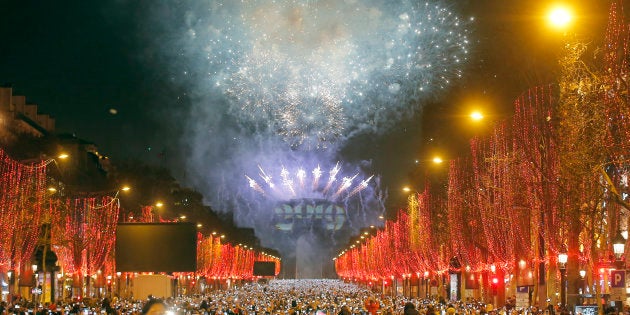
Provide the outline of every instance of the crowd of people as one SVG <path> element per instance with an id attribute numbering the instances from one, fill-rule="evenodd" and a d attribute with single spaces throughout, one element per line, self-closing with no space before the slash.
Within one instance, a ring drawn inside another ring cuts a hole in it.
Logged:
<path id="1" fill-rule="evenodd" d="M 89 315 L 93 314 L 134 315 L 290 315 L 446 315 L 493 315 L 534 315 L 538 314 L 553 315 L 554 309 L 517 309 L 509 304 L 498 309 L 491 305 L 470 300 L 448 302 L 443 299 L 418 299 L 395 296 L 382 295 L 371 291 L 365 287 L 336 280 L 272 280 L 265 284 L 251 283 L 233 287 L 227 290 L 218 290 L 203 294 L 174 297 L 158 298 L 150 296 L 142 300 L 132 300 L 115 297 L 102 299 L 97 301 L 79 300 L 38 305 L 19 299 L 9 304 L 2 302 L 0 306 L 0 315 L 18 314 L 23 315 L 50 315 L 54 314 Z"/>

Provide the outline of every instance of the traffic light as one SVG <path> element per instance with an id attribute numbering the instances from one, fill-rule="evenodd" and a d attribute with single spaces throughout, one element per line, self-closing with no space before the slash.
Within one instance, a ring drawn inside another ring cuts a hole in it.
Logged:
<path id="1" fill-rule="evenodd" d="M 493 296 L 498 294 L 498 289 L 499 281 L 498 277 L 494 276 L 493 276 L 491 280 L 491 286 Z"/>

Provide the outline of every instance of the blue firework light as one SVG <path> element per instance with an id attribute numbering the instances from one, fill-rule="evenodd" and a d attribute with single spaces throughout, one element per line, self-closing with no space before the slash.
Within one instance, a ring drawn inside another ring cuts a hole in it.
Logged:
<path id="1" fill-rule="evenodd" d="M 228 98 L 230 114 L 249 127 L 254 126 L 256 132 L 280 136 L 295 149 L 319 149 L 339 144 L 349 135 L 358 132 L 378 132 L 385 130 L 406 115 L 411 114 L 418 108 L 411 103 L 429 97 L 462 75 L 462 67 L 467 58 L 468 44 L 466 25 L 468 21 L 463 21 L 440 2 L 418 2 L 409 0 L 275 0 L 253 0 L 233 1 L 205 1 L 188 12 L 187 24 L 189 39 L 201 46 L 209 69 L 207 82 Z"/>
<path id="2" fill-rule="evenodd" d="M 365 176 L 362 171 L 348 172 L 343 168 L 341 163 L 325 166 L 304 161 L 306 165 L 314 165 L 309 167 L 290 165 L 277 165 L 269 167 L 258 166 L 258 174 L 244 175 L 251 189 L 257 197 L 251 199 L 256 199 L 266 205 L 261 208 L 273 208 L 273 223 L 276 229 L 284 231 L 307 231 L 316 228 L 313 223 L 320 224 L 319 228 L 326 230 L 338 230 L 345 226 L 357 228 L 365 226 L 378 224 L 377 216 L 382 215 L 384 210 L 382 197 L 379 191 L 378 180 L 373 175 Z"/>

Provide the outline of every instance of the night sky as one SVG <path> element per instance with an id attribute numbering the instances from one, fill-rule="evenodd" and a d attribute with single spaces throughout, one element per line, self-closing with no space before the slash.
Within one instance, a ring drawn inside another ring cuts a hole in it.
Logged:
<path id="1" fill-rule="evenodd" d="M 186 1 L 66 1 L 62 2 L 11 0 L 0 0 L 0 83 L 12 84 L 15 94 L 26 95 L 28 102 L 38 104 L 40 112 L 50 114 L 56 118 L 58 133 L 73 133 L 98 145 L 101 152 L 115 159 L 137 158 L 171 168 L 175 177 L 187 184 L 191 170 L 185 166 L 191 143 L 187 143 L 184 125 L 188 123 L 185 113 L 194 101 L 193 91 L 184 80 L 178 80 L 178 63 L 169 60 L 187 47 L 170 47 L 172 51 L 164 52 L 164 47 L 177 42 L 173 37 L 179 26 L 169 24 L 176 12 L 163 19 L 160 15 L 169 7 L 181 8 Z M 452 83 L 445 93 L 423 103 L 424 112 L 399 122 L 396 127 L 381 135 L 362 135 L 349 142 L 340 152 L 348 160 L 372 160 L 374 172 L 383 175 L 384 185 L 390 188 L 390 204 L 400 203 L 400 187 L 419 179 L 410 179 L 408 174 L 418 174 L 414 160 L 425 159 L 436 150 L 450 159 L 465 151 L 467 139 L 488 129 L 472 128 L 464 123 L 471 99 L 485 103 L 493 121 L 509 117 L 513 100 L 529 86 L 553 81 L 556 60 L 562 40 L 562 34 L 550 32 L 543 24 L 542 15 L 548 2 L 528 0 L 468 0 L 451 2 L 450 9 L 465 18 L 473 16 L 476 20 L 470 26 L 471 53 L 462 79 Z M 580 19 L 575 31 L 580 37 L 596 43 L 603 38 L 602 26 L 607 16 L 607 1 L 592 1 L 590 5 L 575 1 Z"/>

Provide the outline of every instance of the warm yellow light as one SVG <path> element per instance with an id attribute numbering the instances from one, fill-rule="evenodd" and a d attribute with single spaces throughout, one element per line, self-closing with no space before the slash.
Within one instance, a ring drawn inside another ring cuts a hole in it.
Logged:
<path id="1" fill-rule="evenodd" d="M 198 228 L 202 228 L 200 227 L 204 226 L 200 223 L 198 223 L 197 226 Z"/>
<path id="2" fill-rule="evenodd" d="M 443 163 L 443 159 L 440 157 L 437 156 L 432 159 L 432 160 L 434 164 L 439 164 Z"/>
<path id="3" fill-rule="evenodd" d="M 69 155 L 65 153 L 63 153 L 59 155 L 58 158 L 63 160 L 64 159 L 65 159 L 69 157 Z"/>
<path id="4" fill-rule="evenodd" d="M 483 119 L 484 117 L 482 113 L 478 111 L 474 111 L 470 114 L 470 118 L 474 121 L 479 121 Z"/>
<path id="5" fill-rule="evenodd" d="M 49 192 L 54 193 L 58 190 L 54 187 L 49 187 L 48 190 Z"/>
<path id="6" fill-rule="evenodd" d="M 156 205 L 156 207 L 160 208 L 158 207 L 163 207 L 163 203 L 162 202 L 158 202 L 154 205 Z"/>
<path id="7" fill-rule="evenodd" d="M 558 6 L 553 8 L 550 12 L 548 16 L 549 22 L 555 27 L 559 28 L 563 28 L 567 26 L 571 22 L 572 16 L 571 12 L 565 7 Z"/>
<path id="8" fill-rule="evenodd" d="M 183 215 L 179 217 L 181 220 L 185 220 L 187 217 L 184 215 Z"/>
<path id="9" fill-rule="evenodd" d="M 410 192 L 411 190 L 411 188 L 407 186 L 406 186 L 401 189 L 405 192 Z"/>
<path id="10" fill-rule="evenodd" d="M 125 192 L 130 190 L 131 188 L 128 186 L 123 186 L 121 189 L 121 191 L 125 191 Z"/>

